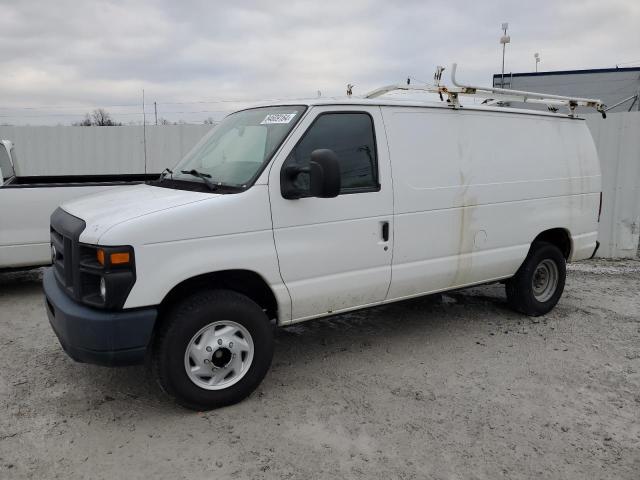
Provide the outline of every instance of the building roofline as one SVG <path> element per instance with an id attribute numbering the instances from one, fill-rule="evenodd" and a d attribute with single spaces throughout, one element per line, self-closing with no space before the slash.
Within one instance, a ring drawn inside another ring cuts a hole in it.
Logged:
<path id="1" fill-rule="evenodd" d="M 572 70 L 555 71 L 533 72 L 505 73 L 504 77 L 532 77 L 541 76 L 564 75 L 587 74 L 599 73 L 630 72 L 640 72 L 640 67 L 627 67 L 623 68 L 612 68 L 594 69 Z M 493 75 L 493 79 L 500 78 L 503 76 L 500 72 Z"/>

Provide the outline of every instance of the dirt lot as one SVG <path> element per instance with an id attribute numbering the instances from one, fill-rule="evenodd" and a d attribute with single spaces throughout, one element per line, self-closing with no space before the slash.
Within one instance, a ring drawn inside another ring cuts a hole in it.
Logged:
<path id="1" fill-rule="evenodd" d="M 557 308 L 546 317 L 528 319 L 506 309 L 500 284 L 435 296 L 291 327 L 279 331 L 273 368 L 257 392 L 239 405 L 208 413 L 189 412 L 166 400 L 140 367 L 110 369 L 74 363 L 62 351 L 45 318 L 38 273 L 0 275 L 0 478 L 415 478 L 460 479 L 474 478 L 639 479 L 640 472 L 640 261 L 590 262 L 572 265 L 565 294 Z"/>

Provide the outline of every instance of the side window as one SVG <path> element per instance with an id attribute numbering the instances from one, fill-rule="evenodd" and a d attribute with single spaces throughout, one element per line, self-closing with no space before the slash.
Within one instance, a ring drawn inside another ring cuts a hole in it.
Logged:
<path id="1" fill-rule="evenodd" d="M 339 160 L 341 172 L 341 193 L 348 193 L 366 191 L 374 191 L 379 189 L 376 148 L 373 123 L 371 117 L 365 113 L 326 113 L 318 116 L 287 158 L 283 167 L 292 166 L 307 167 L 309 163 L 311 152 L 317 149 L 328 149 L 333 150 Z M 294 183 L 296 188 L 303 191 L 309 191 L 309 179 L 308 174 L 300 173 Z"/>

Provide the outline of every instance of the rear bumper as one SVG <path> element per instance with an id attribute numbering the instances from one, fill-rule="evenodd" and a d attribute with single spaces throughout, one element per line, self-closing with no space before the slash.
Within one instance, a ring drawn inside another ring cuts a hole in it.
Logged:
<path id="1" fill-rule="evenodd" d="M 88 307 L 71 299 L 58 284 L 52 268 L 48 268 L 43 275 L 43 284 L 46 300 L 45 305 L 50 323 L 66 353 L 76 361 L 109 366 L 131 365 L 143 362 L 152 334 L 158 311 L 154 308 L 139 309 L 128 311 L 107 312 Z"/>

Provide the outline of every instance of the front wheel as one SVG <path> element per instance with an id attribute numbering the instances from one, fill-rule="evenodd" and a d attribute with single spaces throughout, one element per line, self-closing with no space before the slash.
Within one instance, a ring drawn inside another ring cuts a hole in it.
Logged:
<path id="1" fill-rule="evenodd" d="M 154 372 L 161 388 L 185 407 L 197 410 L 206 410 L 236 403 L 248 396 L 259 384 L 268 370 L 273 356 L 273 329 L 266 315 L 258 305 L 246 296 L 233 291 L 217 290 L 196 293 L 170 309 L 154 344 L 152 359 Z"/>
<path id="2" fill-rule="evenodd" d="M 566 276 L 566 261 L 560 249 L 554 245 L 544 242 L 536 242 L 532 246 L 527 258 L 514 276 L 506 282 L 506 292 L 508 302 L 513 309 L 530 316 L 539 316 L 548 313 L 558 302 L 563 292 Z"/>

